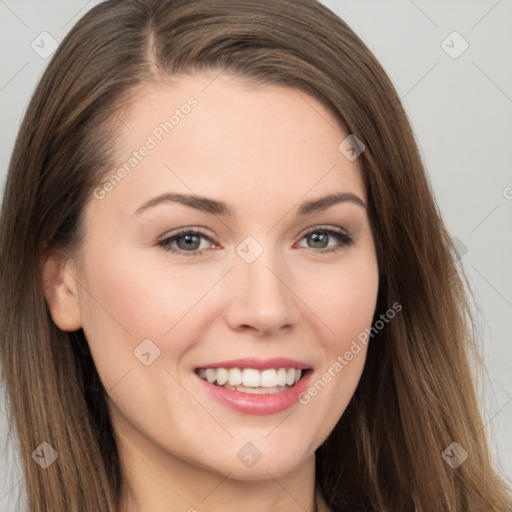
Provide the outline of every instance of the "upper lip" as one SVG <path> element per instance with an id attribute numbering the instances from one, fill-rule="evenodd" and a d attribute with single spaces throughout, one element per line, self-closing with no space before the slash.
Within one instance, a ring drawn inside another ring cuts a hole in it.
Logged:
<path id="1" fill-rule="evenodd" d="M 260 370 L 275 368 L 285 368 L 308 369 L 312 366 L 305 362 L 284 357 L 277 357 L 275 358 L 266 359 L 250 358 L 244 358 L 232 360 L 209 363 L 199 366 L 195 369 L 202 368 L 252 368 Z"/>

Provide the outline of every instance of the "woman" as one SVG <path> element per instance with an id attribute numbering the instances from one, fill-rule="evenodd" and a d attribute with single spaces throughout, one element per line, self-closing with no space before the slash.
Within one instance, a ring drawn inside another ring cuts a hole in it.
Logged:
<path id="1" fill-rule="evenodd" d="M 76 25 L 58 48 L 30 103 L 11 160 L 1 216 L 1 357 L 11 419 L 18 436 L 30 511 L 121 511 L 200 510 L 445 511 L 512 511 L 509 491 L 491 466 L 469 364 L 472 345 L 467 302 L 450 241 L 434 201 L 406 115 L 386 74 L 360 39 L 340 19 L 316 1 L 182 0 L 111 0 L 94 7 Z"/>

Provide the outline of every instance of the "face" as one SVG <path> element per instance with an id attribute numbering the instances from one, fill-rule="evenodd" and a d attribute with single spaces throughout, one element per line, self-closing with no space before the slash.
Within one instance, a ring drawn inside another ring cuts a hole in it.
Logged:
<path id="1" fill-rule="evenodd" d="M 310 458 L 334 427 L 350 401 L 363 370 L 367 347 L 353 348 L 358 335 L 371 325 L 378 289 L 378 271 L 359 160 L 350 160 L 338 147 L 348 134 L 342 131 L 332 114 L 314 98 L 285 86 L 250 86 L 224 73 L 212 82 L 212 75 L 185 76 L 173 84 L 145 87 L 133 109 L 120 114 L 118 164 L 96 190 L 85 212 L 85 235 L 78 256 L 68 264 L 69 275 L 73 275 L 66 312 L 53 308 L 54 320 L 66 328 L 65 315 L 73 315 L 86 334 L 97 369 L 108 395 L 113 424 L 122 449 L 152 460 L 153 469 L 180 464 L 246 480 L 289 474 Z M 338 201 L 317 200 L 338 195 Z"/>

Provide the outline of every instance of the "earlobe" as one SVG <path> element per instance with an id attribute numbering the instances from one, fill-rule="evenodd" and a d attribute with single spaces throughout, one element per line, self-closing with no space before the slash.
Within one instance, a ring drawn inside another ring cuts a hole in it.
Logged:
<path id="1" fill-rule="evenodd" d="M 43 273 L 45 296 L 53 320 L 60 329 L 66 331 L 75 331 L 82 327 L 79 301 L 78 294 L 78 285 L 76 279 L 76 269 L 71 260 L 57 250 L 47 250 L 43 261 Z"/>

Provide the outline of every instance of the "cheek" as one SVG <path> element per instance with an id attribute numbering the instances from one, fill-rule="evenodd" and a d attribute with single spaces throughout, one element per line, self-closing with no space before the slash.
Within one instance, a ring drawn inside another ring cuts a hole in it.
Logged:
<path id="1" fill-rule="evenodd" d="M 321 331 L 326 333 L 324 340 L 327 349 L 332 353 L 346 350 L 346 346 L 363 331 L 371 325 L 376 305 L 379 282 L 377 262 L 373 252 L 368 251 L 353 254 L 339 265 L 317 270 L 314 279 L 299 278 L 301 283 L 301 292 L 304 301 L 316 315 L 319 327 L 323 326 Z M 301 275 L 306 274 L 304 268 Z"/>
<path id="2" fill-rule="evenodd" d="M 324 352 L 323 365 L 316 370 L 308 388 L 298 401 L 309 410 L 311 417 L 323 418 L 321 429 L 317 434 L 316 442 L 320 443 L 329 435 L 350 402 L 362 374 L 365 362 L 370 330 L 375 310 L 379 283 L 377 262 L 371 251 L 355 260 L 342 265 L 329 275 L 320 273 L 313 293 L 309 293 L 309 299 L 314 305 L 313 309 L 318 319 L 317 325 L 325 334 L 321 339 L 320 349 Z"/>
<path id="3" fill-rule="evenodd" d="M 151 260 L 137 252 L 115 253 L 111 250 L 108 261 L 100 261 L 100 257 L 92 252 L 87 261 L 84 281 L 91 292 L 85 297 L 86 311 L 89 316 L 88 323 L 111 324 L 113 320 L 124 332 L 136 337 L 162 336 L 172 328 L 205 294 L 215 279 L 212 271 L 206 274 L 190 265 L 177 266 L 173 268 L 165 262 L 165 257 Z"/>
<path id="4" fill-rule="evenodd" d="M 327 382 L 336 381 L 335 387 L 345 386 L 344 393 L 353 388 L 351 384 L 358 380 L 363 369 L 366 353 L 367 343 L 369 339 L 367 333 L 371 326 L 375 310 L 378 287 L 378 278 L 377 271 L 371 267 L 366 267 L 365 273 L 348 272 L 338 278 L 325 283 L 322 306 L 318 306 L 319 316 L 327 327 L 327 334 L 323 339 L 323 346 L 326 356 L 325 367 L 321 370 L 331 372 L 322 379 Z"/>
<path id="5" fill-rule="evenodd" d="M 99 371 L 108 379 L 116 379 L 124 368 L 138 367 L 134 352 L 144 340 L 150 339 L 161 352 L 159 364 L 170 357 L 167 349 L 172 342 L 172 360 L 165 361 L 171 364 L 179 359 L 189 346 L 192 340 L 200 339 L 201 332 L 206 330 L 212 306 L 207 294 L 226 272 L 226 266 L 198 265 L 183 264 L 171 266 L 166 260 L 167 256 L 163 253 L 156 258 L 127 250 L 116 250 L 114 246 L 105 246 L 100 250 L 91 246 L 82 269 L 80 280 L 82 284 L 81 305 L 84 330 Z"/>

